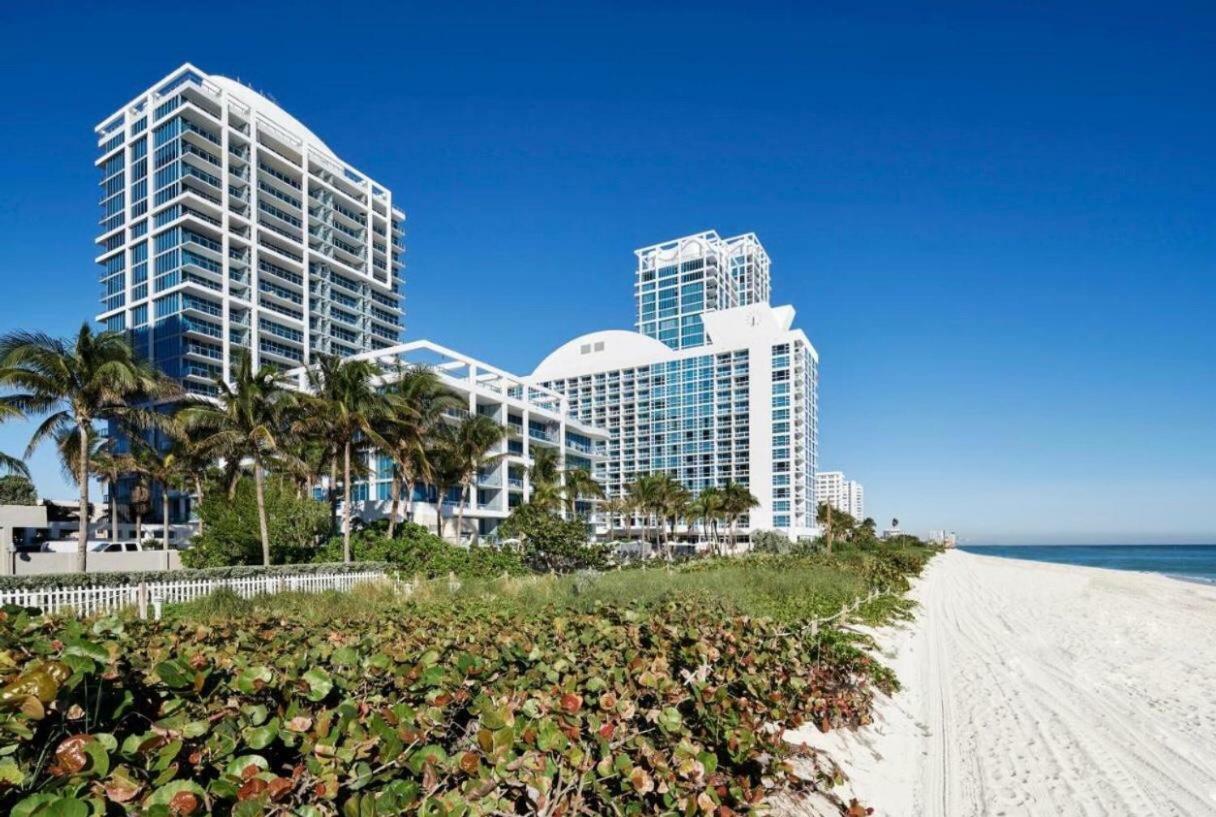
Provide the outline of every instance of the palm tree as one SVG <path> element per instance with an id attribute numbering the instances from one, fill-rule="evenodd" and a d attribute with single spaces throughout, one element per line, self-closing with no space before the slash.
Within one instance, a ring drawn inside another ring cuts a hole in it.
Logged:
<path id="1" fill-rule="evenodd" d="M 174 442 L 174 453 L 182 482 L 193 486 L 193 500 L 201 504 L 205 497 L 205 486 L 209 473 L 215 465 L 215 460 L 204 447 L 200 439 L 183 432 Z M 198 518 L 197 533 L 202 534 L 204 522 L 200 514 Z"/>
<path id="2" fill-rule="evenodd" d="M 54 433 L 54 445 L 58 454 L 62 472 L 67 481 L 78 486 L 82 465 L 79 431 L 76 427 L 66 427 Z M 110 453 L 114 448 L 112 441 L 108 444 L 106 437 L 95 436 L 88 442 L 88 453 L 90 474 L 104 475 L 109 479 L 109 472 L 115 469 L 120 469 L 119 474 L 130 469 L 130 459 L 124 455 L 114 455 Z M 116 539 L 116 526 L 112 523 L 116 504 L 111 486 L 111 542 Z"/>
<path id="3" fill-rule="evenodd" d="M 668 533 L 668 523 L 670 523 L 670 534 L 674 536 L 676 518 L 683 515 L 688 498 L 687 490 L 667 472 L 660 472 L 641 476 L 635 484 L 637 488 L 635 501 L 649 516 L 653 516 L 656 526 L 656 547 L 662 547 L 669 558 L 671 541 Z"/>
<path id="4" fill-rule="evenodd" d="M 110 527 L 110 542 L 118 541 L 118 518 L 117 485 L 120 478 L 131 470 L 130 457 L 118 450 L 119 438 L 117 434 L 111 434 L 98 440 L 91 454 L 94 473 L 103 478 L 108 487 Z M 78 473 L 75 460 L 80 448 L 73 439 L 68 444 L 75 453 L 71 454 L 73 463 L 72 472 Z M 66 463 L 69 453 L 61 444 L 61 457 Z"/>
<path id="5" fill-rule="evenodd" d="M 668 523 L 667 556 L 670 560 L 673 556 L 676 533 L 679 522 L 687 517 L 691 501 L 691 495 L 685 487 L 667 474 L 662 474 L 666 479 L 663 484 L 662 512 Z"/>
<path id="6" fill-rule="evenodd" d="M 170 491 L 181 483 L 186 475 L 183 462 L 179 455 L 182 444 L 178 443 L 168 446 L 159 440 L 149 441 L 141 437 L 132 438 L 131 456 L 135 472 L 159 485 L 161 490 L 162 530 L 162 549 L 169 551 L 170 531 Z"/>
<path id="7" fill-rule="evenodd" d="M 444 533 L 443 505 L 449 492 L 459 484 L 461 476 L 459 465 L 452 446 L 448 444 L 447 438 L 452 434 L 451 427 L 445 424 L 437 428 L 434 437 L 427 450 L 426 457 L 431 466 L 431 482 L 436 492 L 437 535 L 443 539 Z"/>
<path id="8" fill-rule="evenodd" d="M 732 553 L 736 546 L 736 525 L 738 518 L 759 505 L 759 500 L 743 485 L 733 482 L 729 482 L 721 488 L 723 496 L 722 511 L 728 522 L 730 546 Z"/>
<path id="9" fill-rule="evenodd" d="M 8 473 L 23 476 L 29 478 L 28 468 L 22 460 L 0 451 L 0 474 Z M 9 419 L 21 419 L 25 416 L 21 411 L 5 402 L 0 402 L 0 422 Z"/>
<path id="10" fill-rule="evenodd" d="M 615 518 L 622 515 L 627 520 L 633 509 L 633 505 L 627 496 L 623 495 L 609 498 L 601 504 L 601 511 L 606 517 L 609 541 L 615 541 Z M 625 527 L 628 528 L 628 522 Z"/>
<path id="11" fill-rule="evenodd" d="M 578 499 L 603 499 L 605 495 L 603 486 L 593 478 L 590 472 L 584 468 L 571 468 L 564 471 L 565 497 L 568 510 L 573 516 Z"/>
<path id="12" fill-rule="evenodd" d="M 413 494 L 418 483 L 433 480 L 433 468 L 426 455 L 428 440 L 441 421 L 444 410 L 459 406 L 459 399 L 444 388 L 438 376 L 432 369 L 422 366 L 415 366 L 400 370 L 388 389 L 389 411 L 385 427 L 381 435 L 387 444 L 386 452 L 393 461 L 393 465 L 388 536 L 393 537 L 398 519 L 403 487 L 406 495 L 406 519 L 412 519 Z"/>
<path id="13" fill-rule="evenodd" d="M 708 531 L 712 551 L 716 556 L 718 552 L 717 521 L 722 512 L 724 498 L 721 490 L 715 487 L 710 487 L 702 490 L 690 504 L 689 512 L 700 521 L 703 535 Z"/>
<path id="14" fill-rule="evenodd" d="M 351 562 L 350 538 L 352 530 L 351 523 L 352 454 L 357 442 L 364 441 L 383 449 L 390 447 L 376 429 L 389 413 L 389 401 L 375 386 L 373 381 L 381 373 L 376 364 L 369 360 L 336 360 L 332 357 L 323 357 L 316 367 L 308 369 L 308 379 L 312 394 L 305 400 L 312 409 L 311 416 L 301 427 L 322 428 L 342 456 L 343 470 L 343 557 L 345 562 Z"/>
<path id="15" fill-rule="evenodd" d="M 641 541 L 649 545 L 648 538 L 650 517 L 649 513 L 652 505 L 651 501 L 653 494 L 653 486 L 650 474 L 644 474 L 637 477 L 633 482 L 628 484 L 625 489 L 625 497 L 630 506 L 637 511 L 641 518 Z M 643 548 L 643 555 L 646 555 L 645 548 Z"/>
<path id="16" fill-rule="evenodd" d="M 193 434 L 201 451 L 214 458 L 223 459 L 229 464 L 252 460 L 264 565 L 270 565 L 269 531 L 266 514 L 264 481 L 266 469 L 277 461 L 296 459 L 282 447 L 289 437 L 283 423 L 287 410 L 295 401 L 295 394 L 286 388 L 277 369 L 271 366 L 254 371 L 249 353 L 243 351 L 236 361 L 231 384 L 217 379 L 218 397 L 213 401 L 197 401 L 186 406 L 178 413 L 184 432 Z M 233 481 L 229 491 L 236 489 Z"/>
<path id="17" fill-rule="evenodd" d="M 469 499 L 472 485 L 479 471 L 501 459 L 505 453 L 495 451 L 506 436 L 506 428 L 485 415 L 473 414 L 463 418 L 454 425 L 448 426 L 440 441 L 446 450 L 449 466 L 456 476 L 460 491 L 456 528 L 456 535 L 458 540 L 462 537 L 464 512 Z"/>
<path id="18" fill-rule="evenodd" d="M 546 483 L 559 486 L 561 479 L 560 459 L 556 449 L 538 445 L 531 447 L 530 452 L 532 463 L 528 468 L 529 479 L 533 486 Z"/>
<path id="19" fill-rule="evenodd" d="M 89 515 L 89 482 L 94 424 L 112 419 L 140 429 L 166 423 L 166 416 L 149 407 L 152 401 L 178 396 L 180 389 L 148 365 L 136 359 L 126 334 L 119 332 L 94 333 L 86 322 L 72 340 L 66 341 L 38 332 L 13 332 L 0 339 L 0 384 L 18 392 L 3 397 L 4 404 L 25 414 L 48 414 L 32 435 L 26 454 L 27 459 L 43 440 L 72 434 L 78 445 L 75 470 L 80 502 L 80 528 L 77 553 L 77 569 L 83 573 L 91 530 Z"/>

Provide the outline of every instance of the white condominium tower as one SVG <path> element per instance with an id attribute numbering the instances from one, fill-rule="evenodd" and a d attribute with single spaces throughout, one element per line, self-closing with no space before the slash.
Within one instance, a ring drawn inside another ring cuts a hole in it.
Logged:
<path id="1" fill-rule="evenodd" d="M 845 473 L 838 471 L 819 472 L 816 477 L 816 494 L 818 502 L 830 504 L 834 509 L 848 514 L 859 521 L 865 518 L 864 495 L 864 488 L 859 482 L 845 479 Z"/>
<path id="2" fill-rule="evenodd" d="M 345 163 L 305 126 L 266 97 L 224 76 L 208 75 L 186 63 L 97 125 L 102 194 L 100 231 L 102 306 L 98 319 L 109 329 L 129 329 L 137 352 L 195 393 L 212 394 L 214 378 L 228 378 L 232 361 L 245 350 L 257 365 L 274 364 L 284 369 L 312 362 L 320 354 L 350 355 L 397 345 L 404 327 L 400 293 L 404 218 L 387 188 Z"/>
<path id="3" fill-rule="evenodd" d="M 811 535 L 815 516 L 814 482 L 818 442 L 818 355 L 803 331 L 794 327 L 794 307 L 769 305 L 769 258 L 753 234 L 727 240 L 710 231 L 637 250 L 638 332 L 611 330 L 592 333 L 570 341 L 543 359 L 531 379 L 566 396 L 572 417 L 609 432 L 604 458 L 595 463 L 594 475 L 610 496 L 622 495 L 637 477 L 651 472 L 669 472 L 694 493 L 732 481 L 748 486 L 760 503 L 741 524 L 743 530 L 779 529 L 793 535 Z M 620 520 L 636 529 L 640 520 Z"/>
<path id="4" fill-rule="evenodd" d="M 769 303 L 771 285 L 769 257 L 753 232 L 724 240 L 714 230 L 636 250 L 637 266 L 635 289 L 637 316 L 635 327 L 639 333 L 657 339 L 674 348 L 703 345 L 706 341 L 702 313 L 755 303 Z"/>

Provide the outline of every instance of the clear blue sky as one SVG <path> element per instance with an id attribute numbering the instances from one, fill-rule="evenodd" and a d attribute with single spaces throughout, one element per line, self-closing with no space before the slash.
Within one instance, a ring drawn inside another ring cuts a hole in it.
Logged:
<path id="1" fill-rule="evenodd" d="M 895 515 L 913 529 L 949 527 L 978 542 L 1216 541 L 1216 11 L 1210 3 L 1001 5 L 817 4 L 583 4 L 243 3 L 230 8 L 159 4 L 8 3 L 0 12 L 3 124 L 0 133 L 0 332 L 20 327 L 67 333 L 97 311 L 99 290 L 92 241 L 98 219 L 93 124 L 182 62 L 247 81 L 272 95 L 350 162 L 390 186 L 407 213 L 407 337 L 429 337 L 518 372 L 528 372 L 551 348 L 584 331 L 632 325 L 632 248 L 700 230 L 757 231 L 773 258 L 774 301 L 793 304 L 822 357 L 821 468 L 843 470 L 866 485 L 868 510 L 883 522 Z M 69 494 L 48 451 L 32 463 L 44 494 Z M 19 454 L 30 428 L 12 423 L 0 428 L 0 449 Z"/>

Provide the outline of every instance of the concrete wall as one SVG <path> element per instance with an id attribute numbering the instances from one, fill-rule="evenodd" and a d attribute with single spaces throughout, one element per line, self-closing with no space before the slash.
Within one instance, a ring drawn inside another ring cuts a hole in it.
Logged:
<path id="1" fill-rule="evenodd" d="M 174 570 L 181 568 L 181 559 L 178 550 L 119 553 L 88 553 L 86 560 L 86 572 L 93 573 Z M 46 574 L 75 573 L 76 553 L 57 553 L 35 552 L 9 554 L 13 561 L 12 575 L 22 576 Z"/>

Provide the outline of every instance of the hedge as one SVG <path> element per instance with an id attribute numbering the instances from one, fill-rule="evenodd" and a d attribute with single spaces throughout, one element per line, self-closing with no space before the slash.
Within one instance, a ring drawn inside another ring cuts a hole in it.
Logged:
<path id="1" fill-rule="evenodd" d="M 149 582 L 232 579 L 262 576 L 327 573 L 339 573 L 387 570 L 392 566 L 379 560 L 346 563 L 308 563 L 255 566 L 246 565 L 165 571 L 143 571 L 92 573 L 48 574 L 25 576 L 0 576 L 0 591 L 101 587 L 117 586 Z"/>

